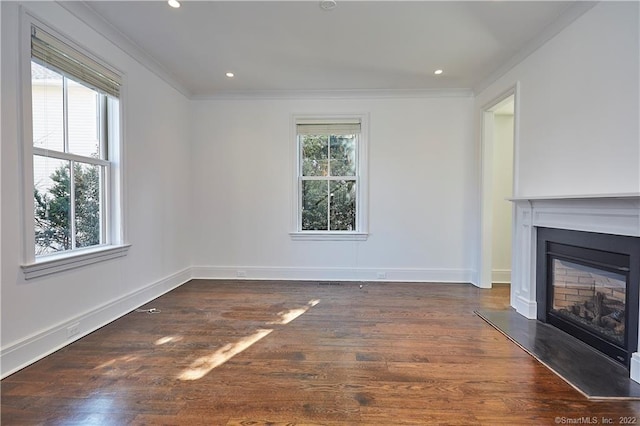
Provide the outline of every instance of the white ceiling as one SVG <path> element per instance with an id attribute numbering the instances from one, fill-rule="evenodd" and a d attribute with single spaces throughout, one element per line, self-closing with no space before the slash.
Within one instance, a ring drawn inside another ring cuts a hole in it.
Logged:
<path id="1" fill-rule="evenodd" d="M 498 1 L 450 2 L 420 1 L 337 1 L 337 7 L 330 11 L 321 10 L 318 0 L 304 1 L 184 1 L 179 9 L 170 8 L 165 1 L 90 1 L 83 4 L 109 24 L 101 27 L 110 31 L 115 28 L 133 50 L 145 52 L 146 60 L 191 97 L 203 97 L 234 93 L 294 91 L 477 89 L 492 76 L 532 50 L 586 10 L 583 2 Z M 433 71 L 440 68 L 445 72 L 440 76 L 434 76 Z M 229 71 L 236 73 L 232 80 L 224 75 Z"/>

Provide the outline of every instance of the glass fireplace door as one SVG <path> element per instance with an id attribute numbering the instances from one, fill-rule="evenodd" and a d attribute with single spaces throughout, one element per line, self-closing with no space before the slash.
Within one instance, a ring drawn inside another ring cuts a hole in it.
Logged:
<path id="1" fill-rule="evenodd" d="M 560 259 L 554 258 L 552 262 L 552 300 L 550 312 L 562 317 L 567 320 L 617 345 L 624 346 L 625 342 L 626 282 L 626 276 L 619 273 Z"/>

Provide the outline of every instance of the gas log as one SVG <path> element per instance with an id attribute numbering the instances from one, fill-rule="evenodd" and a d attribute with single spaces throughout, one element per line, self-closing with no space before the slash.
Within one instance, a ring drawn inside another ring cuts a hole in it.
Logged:
<path id="1" fill-rule="evenodd" d="M 582 303 L 577 303 L 570 307 L 569 311 L 574 315 L 591 322 L 598 326 L 612 330 L 618 334 L 624 333 L 624 320 L 625 318 L 624 303 L 617 300 L 608 298 L 602 292 L 597 292 L 593 298 Z"/>

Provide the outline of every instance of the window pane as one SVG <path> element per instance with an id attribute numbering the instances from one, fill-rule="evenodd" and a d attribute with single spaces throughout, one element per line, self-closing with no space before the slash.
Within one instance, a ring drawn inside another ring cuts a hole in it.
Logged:
<path id="1" fill-rule="evenodd" d="M 332 135 L 330 138 L 330 168 L 331 176 L 355 176 L 356 166 L 356 158 L 355 154 L 356 142 L 356 135 Z"/>
<path id="2" fill-rule="evenodd" d="M 63 251 L 71 249 L 70 216 L 70 166 L 69 161 L 34 155 L 34 209 L 35 251 L 36 255 L 41 255 Z"/>
<path id="3" fill-rule="evenodd" d="M 356 220 L 356 182 L 353 180 L 330 181 L 330 230 L 347 231 L 351 231 L 355 230 Z"/>
<path id="4" fill-rule="evenodd" d="M 67 100 L 68 110 L 68 142 L 69 152 L 79 155 L 98 158 L 100 153 L 99 146 L 99 111 L 98 106 L 99 98 L 99 94 L 95 91 L 84 86 L 72 80 L 67 79 L 67 84 L 68 96 Z"/>
<path id="5" fill-rule="evenodd" d="M 320 230 L 324 231 L 328 230 L 328 219 L 327 215 L 328 207 L 328 181 L 311 180 L 302 181 L 302 230 Z"/>
<path id="6" fill-rule="evenodd" d="M 33 146 L 35 147 L 64 152 L 63 126 L 63 77 L 59 74 L 44 67 L 34 62 L 31 63 L 32 86 Z"/>
<path id="7" fill-rule="evenodd" d="M 300 135 L 302 154 L 302 176 L 327 176 L 328 172 L 328 137 L 325 135 Z"/>
<path id="8" fill-rule="evenodd" d="M 102 167 L 94 165 L 79 163 L 74 163 L 74 179 L 76 248 L 87 247 L 102 244 L 101 232 L 102 201 Z"/>

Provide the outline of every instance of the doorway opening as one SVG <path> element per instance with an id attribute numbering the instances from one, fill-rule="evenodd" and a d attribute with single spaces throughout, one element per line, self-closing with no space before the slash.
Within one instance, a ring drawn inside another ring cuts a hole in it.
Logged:
<path id="1" fill-rule="evenodd" d="M 482 161 L 481 240 L 479 286 L 483 288 L 491 288 L 494 283 L 511 283 L 511 269 L 513 206 L 509 199 L 516 192 L 514 186 L 515 143 L 517 122 L 516 105 L 516 86 L 501 96 L 490 103 L 483 110 Z"/>

